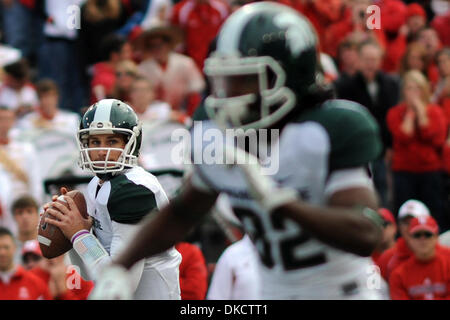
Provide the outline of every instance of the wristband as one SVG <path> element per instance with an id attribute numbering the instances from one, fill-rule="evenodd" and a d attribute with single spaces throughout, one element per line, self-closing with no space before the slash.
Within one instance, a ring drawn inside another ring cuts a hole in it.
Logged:
<path id="1" fill-rule="evenodd" d="M 84 234 L 91 233 L 87 230 L 85 229 L 83 229 L 79 231 L 74 234 L 71 239 L 71 243 L 73 244 L 76 239 L 80 236 Z"/>

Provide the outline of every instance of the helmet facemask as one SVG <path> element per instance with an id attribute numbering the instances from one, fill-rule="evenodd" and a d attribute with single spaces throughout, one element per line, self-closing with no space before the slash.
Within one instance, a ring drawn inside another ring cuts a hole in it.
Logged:
<path id="1" fill-rule="evenodd" d="M 111 123 L 97 122 L 93 122 L 88 129 L 80 129 L 77 136 L 79 144 L 79 149 L 80 155 L 79 162 L 79 166 L 83 169 L 91 170 L 94 174 L 117 173 L 127 169 L 134 167 L 138 164 L 137 150 L 137 137 L 140 133 L 139 128 L 135 126 L 133 130 L 122 128 L 113 128 Z M 124 148 L 93 147 L 89 147 L 89 136 L 101 135 L 99 134 L 120 134 L 123 136 L 126 143 Z M 104 160 L 91 160 L 90 152 L 106 151 L 106 155 Z M 112 153 L 120 153 L 116 160 L 111 159 Z"/>
<path id="2" fill-rule="evenodd" d="M 271 56 L 249 57 L 222 57 L 214 55 L 205 61 L 205 72 L 212 84 L 212 92 L 205 102 L 206 109 L 210 117 L 223 127 L 250 129 L 268 128 L 283 118 L 295 105 L 295 95 L 290 89 L 284 86 L 286 78 L 284 70 Z"/>

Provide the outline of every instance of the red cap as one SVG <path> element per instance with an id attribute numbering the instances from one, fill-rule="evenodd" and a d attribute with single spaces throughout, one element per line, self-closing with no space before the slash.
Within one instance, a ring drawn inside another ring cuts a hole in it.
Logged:
<path id="1" fill-rule="evenodd" d="M 128 40 L 131 42 L 132 42 L 138 39 L 139 37 L 143 32 L 143 30 L 141 26 L 135 26 L 131 31 L 128 36 Z"/>
<path id="2" fill-rule="evenodd" d="M 407 6 L 407 18 L 411 18 L 409 17 L 418 15 L 424 17 L 425 19 L 427 18 L 426 13 L 422 6 L 420 4 L 416 3 L 412 3 Z"/>
<path id="3" fill-rule="evenodd" d="M 385 1 L 380 4 L 382 29 L 389 32 L 394 32 L 398 31 L 403 24 L 405 24 L 407 16 L 407 8 L 405 4 L 399 0 L 391 0 L 389 1 Z"/>
<path id="4" fill-rule="evenodd" d="M 386 222 L 388 222 L 394 225 L 396 225 L 395 219 L 391 211 L 385 208 L 382 208 L 378 209 L 378 212 Z"/>
<path id="5" fill-rule="evenodd" d="M 409 233 L 412 234 L 416 232 L 421 230 L 425 230 L 434 233 L 432 234 L 437 234 L 439 229 L 438 225 L 436 221 L 433 217 L 429 216 L 422 216 L 417 218 L 413 218 L 410 222 L 409 227 Z"/>
<path id="6" fill-rule="evenodd" d="M 39 256 L 43 256 L 40 247 L 39 242 L 36 240 L 29 240 L 24 243 L 22 250 L 22 256 L 26 254 L 27 253 L 33 253 Z"/>

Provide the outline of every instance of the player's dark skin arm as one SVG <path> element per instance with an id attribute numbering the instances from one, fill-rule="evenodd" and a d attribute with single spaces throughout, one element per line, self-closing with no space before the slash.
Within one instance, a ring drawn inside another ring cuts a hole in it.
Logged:
<path id="1" fill-rule="evenodd" d="M 302 227 L 323 242 L 336 248 L 362 256 L 369 256 L 377 246 L 381 240 L 382 234 L 381 229 L 372 221 L 361 213 L 361 209 L 356 209 L 357 206 L 377 209 L 377 202 L 374 193 L 366 188 L 352 188 L 334 193 L 329 200 L 327 207 L 320 207 L 311 205 L 304 202 L 290 202 L 276 209 L 274 213 L 283 215 L 289 217 L 300 224 Z"/>
<path id="2" fill-rule="evenodd" d="M 133 243 L 114 261 L 128 269 L 136 262 L 142 259 L 167 250 L 178 242 L 183 240 L 192 228 L 201 221 L 203 216 L 206 215 L 213 206 L 218 196 L 201 192 L 193 188 L 188 181 L 182 193 L 175 199 L 174 199 L 155 216 L 145 221 L 131 243 Z"/>

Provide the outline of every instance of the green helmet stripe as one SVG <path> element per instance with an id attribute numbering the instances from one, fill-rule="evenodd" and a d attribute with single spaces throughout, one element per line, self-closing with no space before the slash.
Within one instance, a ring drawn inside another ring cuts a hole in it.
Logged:
<path id="1" fill-rule="evenodd" d="M 113 99 L 105 99 L 100 101 L 97 105 L 96 111 L 94 117 L 93 122 L 97 122 L 110 121 L 110 120 L 111 111 L 113 103 L 117 100 Z"/>

